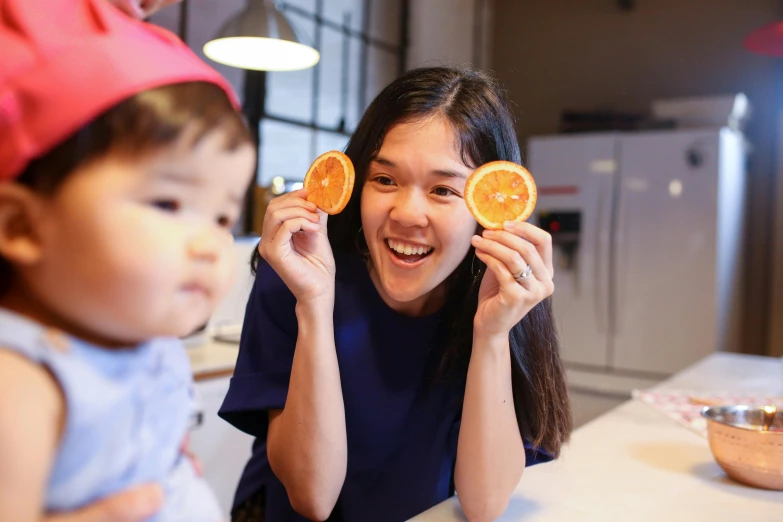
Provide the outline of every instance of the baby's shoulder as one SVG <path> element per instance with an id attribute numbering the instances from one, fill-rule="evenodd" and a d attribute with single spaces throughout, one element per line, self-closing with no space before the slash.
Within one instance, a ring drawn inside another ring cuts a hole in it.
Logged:
<path id="1" fill-rule="evenodd" d="M 46 328 L 42 325 L 26 317 L 6 309 L 0 307 L 0 350 L 13 353 L 36 363 L 45 363 L 51 352 L 58 353 L 68 352 L 69 343 L 66 337 L 55 330 Z"/>

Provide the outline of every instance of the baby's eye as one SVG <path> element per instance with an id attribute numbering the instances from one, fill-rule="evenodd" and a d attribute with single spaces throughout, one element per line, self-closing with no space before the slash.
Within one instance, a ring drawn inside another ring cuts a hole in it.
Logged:
<path id="1" fill-rule="evenodd" d="M 181 205 L 179 201 L 172 199 L 159 199 L 151 202 L 151 205 L 161 210 L 168 212 L 177 212 L 181 209 Z"/>
<path id="2" fill-rule="evenodd" d="M 234 223 L 232 219 L 226 215 L 222 215 L 218 217 L 216 221 L 218 225 L 222 228 L 229 229 L 233 228 Z"/>
<path id="3" fill-rule="evenodd" d="M 438 196 L 442 196 L 446 197 L 448 196 L 457 195 L 456 192 L 449 188 L 445 187 L 436 187 L 433 191 L 434 194 Z"/>
<path id="4" fill-rule="evenodd" d="M 373 181 L 381 185 L 386 186 L 391 186 L 395 183 L 392 179 L 387 176 L 386 176 L 381 175 L 374 178 Z"/>

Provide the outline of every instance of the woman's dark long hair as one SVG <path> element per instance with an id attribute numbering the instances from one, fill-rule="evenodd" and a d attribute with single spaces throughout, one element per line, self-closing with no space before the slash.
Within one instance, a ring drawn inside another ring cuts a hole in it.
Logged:
<path id="1" fill-rule="evenodd" d="M 447 118 L 456 131 L 463 163 L 470 168 L 496 159 L 522 163 L 512 117 L 504 91 L 489 75 L 471 68 L 429 67 L 411 70 L 387 86 L 368 107 L 344 151 L 354 163 L 356 179 L 351 199 L 343 212 L 328 219 L 328 236 L 334 252 L 356 253 L 357 247 L 367 249 L 361 229 L 360 199 L 370 161 L 378 154 L 387 131 L 396 123 L 439 115 Z M 516 415 L 521 435 L 538 447 L 557 456 L 570 433 L 572 424 L 564 371 L 560 358 L 550 299 L 546 299 L 530 311 L 510 332 L 510 345 L 512 356 L 512 384 Z M 447 337 L 440 368 L 459 371 L 464 378 L 472 350 L 474 317 L 477 309 L 479 287 L 487 266 L 475 256 L 473 246 L 448 281 L 444 314 Z M 258 258 L 255 252 L 253 266 Z"/>

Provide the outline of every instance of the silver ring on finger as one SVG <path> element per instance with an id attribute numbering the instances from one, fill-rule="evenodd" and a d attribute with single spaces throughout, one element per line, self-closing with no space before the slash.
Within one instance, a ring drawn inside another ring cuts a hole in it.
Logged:
<path id="1" fill-rule="evenodd" d="M 531 265 L 528 264 L 525 268 L 518 273 L 517 274 L 513 274 L 513 278 L 519 283 L 526 279 L 532 275 L 532 269 Z"/>

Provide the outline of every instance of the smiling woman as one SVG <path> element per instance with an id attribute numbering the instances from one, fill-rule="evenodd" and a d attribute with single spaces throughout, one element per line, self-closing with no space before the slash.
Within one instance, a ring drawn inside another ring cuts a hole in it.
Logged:
<path id="1" fill-rule="evenodd" d="M 370 163 L 366 184 L 361 194 L 361 214 L 364 238 L 373 262 L 369 266 L 370 274 L 383 300 L 393 309 L 411 316 L 425 315 L 443 307 L 447 278 L 467 255 L 471 247 L 471 237 L 478 228 L 462 198 L 466 180 L 472 169 L 462 162 L 454 129 L 447 119 L 437 114 L 423 119 L 395 125 L 389 130 L 377 155 Z"/>
<path id="2" fill-rule="evenodd" d="M 236 371 L 220 414 L 234 425 L 258 438 L 237 492 L 233 520 L 239 522 L 298 520 L 395 521 L 407 520 L 456 492 L 469 520 L 489 520 L 500 516 L 525 467 L 556 458 L 570 431 L 570 412 L 548 296 L 553 292 L 552 248 L 550 235 L 527 223 L 508 223 L 501 231 L 482 231 L 463 200 L 467 177 L 477 167 L 492 160 L 521 161 L 513 124 L 502 90 L 487 75 L 472 69 L 426 68 L 410 71 L 385 88 L 367 109 L 345 151 L 355 166 L 356 178 L 351 199 L 342 213 L 328 217 L 308 202 L 306 189 L 275 198 L 268 207 L 258 251 L 256 281 L 247 307 Z"/>

